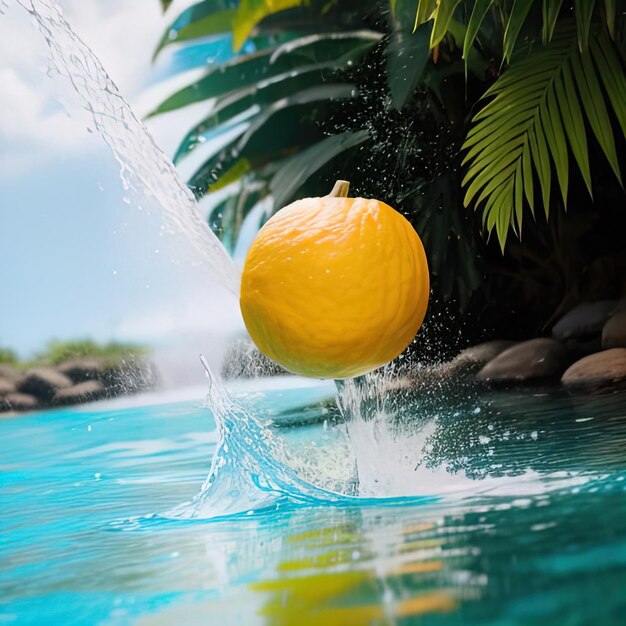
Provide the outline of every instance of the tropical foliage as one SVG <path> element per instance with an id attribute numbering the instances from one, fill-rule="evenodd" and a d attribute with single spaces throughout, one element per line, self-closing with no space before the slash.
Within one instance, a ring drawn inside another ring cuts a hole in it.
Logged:
<path id="1" fill-rule="evenodd" d="M 35 362 L 57 365 L 74 358 L 89 357 L 102 359 L 105 364 L 115 365 L 125 360 L 141 359 L 148 355 L 148 349 L 137 344 L 118 342 L 110 342 L 103 344 L 98 343 L 90 339 L 65 340 L 51 340 L 43 350 L 35 354 Z"/>
<path id="2" fill-rule="evenodd" d="M 19 360 L 16 353 L 12 349 L 0 347 L 0 364 L 4 364 L 13 365 L 18 364 Z"/>
<path id="3" fill-rule="evenodd" d="M 472 126 L 463 147 L 466 151 L 464 162 L 469 166 L 463 182 L 466 189 L 464 205 L 482 206 L 483 219 L 489 233 L 495 228 L 503 249 L 509 228 L 516 229 L 521 236 L 525 199 L 533 212 L 535 204 L 535 178 L 539 183 L 543 210 L 549 215 L 553 170 L 556 175 L 563 203 L 567 207 L 569 175 L 569 152 L 573 154 L 588 191 L 592 194 L 587 125 L 591 130 L 618 180 L 622 182 L 609 108 L 613 113 L 622 135 L 626 135 L 626 78 L 614 39 L 621 36 L 621 27 L 616 27 L 616 2 L 574 2 L 574 17 L 558 20 L 568 7 L 558 0 L 516 0 L 510 3 L 483 0 L 474 3 L 459 41 L 466 64 L 472 52 L 478 49 L 488 53 L 490 37 L 493 44 L 494 21 L 504 25 L 501 41 L 502 61 L 510 64 L 482 97 L 491 100 L 473 117 Z M 431 20 L 433 24 L 429 46 L 435 50 L 447 33 L 454 37 L 459 28 L 453 19 L 465 4 L 456 0 L 433 2 L 419 0 L 415 24 L 417 28 Z M 524 27 L 526 36 L 520 37 Z"/>
<path id="4" fill-rule="evenodd" d="M 156 55 L 168 47 L 198 41 L 221 41 L 232 50 L 226 62 L 209 65 L 200 77 L 159 104 L 151 114 L 159 114 L 206 101 L 206 116 L 188 130 L 175 155 L 176 163 L 198 162 L 188 182 L 199 198 L 208 192 L 209 223 L 232 249 L 245 217 L 261 220 L 297 196 L 321 195 L 334 176 L 353 179 L 355 192 L 386 199 L 411 219 L 425 241 L 439 296 L 466 304 L 482 280 L 478 238 L 481 220 L 475 224 L 468 206 L 479 210 L 486 233 L 495 232 L 503 251 L 511 229 L 521 238 L 526 212 L 541 207 L 547 218 L 558 197 L 566 208 L 576 169 L 590 194 L 594 192 L 594 170 L 605 166 L 589 156 L 598 144 L 614 177 L 621 184 L 621 156 L 626 128 L 626 80 L 624 76 L 624 23 L 614 1 L 512 0 L 307 0 L 202 0 L 174 18 L 159 44 Z"/>

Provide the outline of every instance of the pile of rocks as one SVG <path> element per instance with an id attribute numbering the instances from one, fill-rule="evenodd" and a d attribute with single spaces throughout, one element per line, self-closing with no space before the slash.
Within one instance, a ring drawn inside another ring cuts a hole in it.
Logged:
<path id="1" fill-rule="evenodd" d="M 551 338 L 537 338 L 520 342 L 497 340 L 469 348 L 461 352 L 449 365 L 449 371 L 456 374 L 471 373 L 480 381 L 494 385 L 508 386 L 519 384 L 544 383 L 559 383 L 573 390 L 590 390 L 626 388 L 626 299 L 580 304 L 569 312 L 554 326 Z"/>
<path id="2" fill-rule="evenodd" d="M 68 361 L 57 366 L 39 366 L 24 372 L 5 364 L 0 364 L 0 411 L 25 411 L 76 404 L 154 389 L 159 384 L 159 377 L 155 368 L 151 363 L 140 360 L 121 361 L 113 366 L 97 358 L 79 358 Z"/>

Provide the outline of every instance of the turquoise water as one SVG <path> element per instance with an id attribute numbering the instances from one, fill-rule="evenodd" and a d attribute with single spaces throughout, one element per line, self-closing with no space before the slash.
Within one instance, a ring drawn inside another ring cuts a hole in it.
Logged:
<path id="1" fill-rule="evenodd" d="M 581 625 L 605 626 L 625 624 L 626 602 L 626 396 L 619 394 L 576 398 L 534 391 L 482 394 L 464 391 L 426 398 L 402 396 L 395 405 L 400 423 L 393 443 L 382 447 L 390 472 L 373 481 L 424 498 L 338 498 L 336 502 L 300 503 L 280 495 L 263 507 L 220 519 L 175 520 L 170 513 L 194 497 L 204 483 L 218 439 L 212 417 L 199 392 L 193 400 L 175 401 L 166 397 L 93 405 L 0 420 L 0 542 L 0 624 L 40 625 L 203 624 L 241 624 L 346 626 L 364 624 Z M 238 390 L 235 396 L 263 422 L 275 421 L 272 431 L 301 476 L 322 486 L 354 493 L 353 447 L 362 473 L 381 448 L 353 430 L 349 447 L 343 427 L 336 425 L 330 386 L 270 381 L 271 389 Z M 415 467 L 395 462 L 415 446 Z"/>

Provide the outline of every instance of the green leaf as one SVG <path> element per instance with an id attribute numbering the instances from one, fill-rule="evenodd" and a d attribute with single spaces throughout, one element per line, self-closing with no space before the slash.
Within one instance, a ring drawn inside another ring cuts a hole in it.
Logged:
<path id="1" fill-rule="evenodd" d="M 510 60 L 514 48 L 521 29 L 530 9 L 535 0 L 514 0 L 507 24 L 504 34 L 504 38 L 503 55 L 505 60 Z"/>
<path id="2" fill-rule="evenodd" d="M 153 55 L 153 60 L 165 46 L 170 44 L 183 42 L 194 38 L 223 33 L 228 34 L 231 30 L 236 11 L 236 3 L 232 0 L 212 0 L 211 2 L 203 1 L 193 5 L 182 12 L 165 31 Z"/>
<path id="3" fill-rule="evenodd" d="M 542 193 L 542 203 L 547 217 L 550 208 L 551 172 L 549 156 L 546 140 L 541 123 L 535 123 L 529 133 L 529 139 L 534 166 L 539 180 Z"/>
<path id="4" fill-rule="evenodd" d="M 212 131 L 219 132 L 220 127 L 225 130 L 233 119 L 255 106 L 262 110 L 276 101 L 302 91 L 325 83 L 325 79 L 323 69 L 315 67 L 278 75 L 269 80 L 232 93 L 219 99 L 209 116 L 204 119 L 189 131 L 179 146 L 173 159 L 176 164 L 203 142 L 203 135 Z"/>
<path id="5" fill-rule="evenodd" d="M 592 129 L 616 176 L 621 184 L 621 178 L 612 129 L 605 102 L 598 80 L 596 70 L 592 62 L 590 53 L 574 54 L 572 62 L 572 69 L 586 116 Z"/>
<path id="6" fill-rule="evenodd" d="M 569 141 L 569 146 L 576 160 L 589 193 L 592 195 L 591 178 L 587 142 L 584 121 L 570 66 L 565 64 L 562 73 L 562 80 L 554 82 L 562 121 Z"/>
<path id="7" fill-rule="evenodd" d="M 355 132 L 349 132 L 330 136 L 313 145 L 287 160 L 281 168 L 275 174 L 270 183 L 270 189 L 274 197 L 274 205 L 278 208 L 285 206 L 294 196 L 297 191 L 309 177 L 334 158 L 347 150 L 364 143 L 369 137 L 369 131 L 363 130 Z"/>
<path id="8" fill-rule="evenodd" d="M 431 19 L 437 5 L 437 0 L 418 0 L 418 4 L 416 10 L 415 20 L 414 25 L 414 30 L 417 30 L 418 27 Z"/>
<path id="9" fill-rule="evenodd" d="M 576 23 L 578 38 L 579 48 L 581 52 L 586 50 L 588 46 L 589 34 L 595 4 L 595 0 L 574 0 Z"/>
<path id="10" fill-rule="evenodd" d="M 494 0 L 475 0 L 470 18 L 467 27 L 466 35 L 463 44 L 463 58 L 467 60 L 471 49 L 478 34 L 481 25 L 488 11 L 493 4 Z"/>
<path id="11" fill-rule="evenodd" d="M 519 239 L 522 235 L 523 213 L 523 201 L 524 195 L 523 182 L 522 161 L 518 160 L 515 175 L 514 201 L 515 217 L 517 225 Z"/>
<path id="12" fill-rule="evenodd" d="M 496 224 L 496 231 L 502 254 L 504 254 L 505 246 L 509 228 L 512 222 L 512 205 L 508 201 L 508 197 L 512 195 L 514 182 L 511 178 L 506 184 L 493 209 L 497 215 Z"/>
<path id="13" fill-rule="evenodd" d="M 220 176 L 217 182 L 209 186 L 209 191 L 213 192 L 221 189 L 235 182 L 250 171 L 250 163 L 248 159 L 242 158 L 236 162 L 236 163 Z"/>
<path id="14" fill-rule="evenodd" d="M 355 31 L 346 33 L 324 34 L 299 38 L 274 49 L 266 49 L 256 53 L 237 58 L 229 62 L 210 69 L 204 77 L 175 93 L 159 105 L 148 117 L 167 112 L 198 102 L 230 93 L 290 71 L 301 70 L 308 66 L 343 67 L 349 62 L 359 58 L 382 36 L 374 31 Z"/>
<path id="15" fill-rule="evenodd" d="M 604 10 L 606 23 L 608 31 L 612 39 L 615 39 L 616 8 L 616 0 L 604 0 Z"/>
<path id="16" fill-rule="evenodd" d="M 590 50 L 599 74 L 623 133 L 626 137 L 626 78 L 614 45 L 604 31 L 600 35 L 597 39 L 592 39 L 590 46 Z"/>
<path id="17" fill-rule="evenodd" d="M 168 9 L 171 4 L 173 0 L 160 0 L 163 12 L 164 12 Z"/>
<path id="18" fill-rule="evenodd" d="M 266 17 L 272 14 L 302 5 L 304 0 L 241 0 L 235 17 L 233 23 L 233 47 L 236 51 L 242 46 L 257 24 Z"/>
<path id="19" fill-rule="evenodd" d="M 231 254 L 234 252 L 239 233 L 244 220 L 250 212 L 266 194 L 266 190 L 262 184 L 247 181 L 239 188 L 235 189 L 211 209 L 207 220 L 210 227 Z"/>
<path id="20" fill-rule="evenodd" d="M 531 160 L 530 147 L 528 137 L 525 137 L 524 140 L 521 164 L 522 164 L 521 171 L 523 178 L 524 195 L 534 217 L 534 197 L 533 174 Z M 522 226 L 521 219 L 517 224 L 521 234 Z M 516 173 L 517 177 L 519 174 L 519 169 Z"/>
<path id="21" fill-rule="evenodd" d="M 433 48 L 439 44 L 448 31 L 448 26 L 456 8 L 459 4 L 461 0 L 440 0 L 437 4 L 430 42 L 430 47 Z"/>
<path id="22" fill-rule="evenodd" d="M 620 61 L 606 32 L 590 33 L 589 52 L 581 54 L 578 49 L 578 34 L 573 24 L 566 23 L 554 33 L 551 43 L 527 57 L 514 61 L 487 92 L 490 102 L 474 116 L 473 126 L 463 147 L 468 168 L 462 184 L 466 189 L 464 204 L 483 205 L 483 221 L 489 233 L 496 228 L 500 245 L 504 247 L 508 228 L 522 232 L 524 198 L 534 212 L 534 179 L 538 180 L 544 212 L 549 218 L 552 171 L 556 172 L 562 198 L 566 203 L 569 180 L 569 148 L 573 154 L 587 186 L 591 193 L 591 184 L 585 118 L 601 146 L 617 178 L 621 181 L 610 122 L 606 106 L 608 98 L 621 125 L 626 121 L 626 83 Z"/>
<path id="23" fill-rule="evenodd" d="M 542 41 L 544 45 L 551 41 L 556 23 L 560 10 L 562 4 L 562 0 L 543 0 L 542 11 Z"/>
<path id="24" fill-rule="evenodd" d="M 429 43 L 432 26 L 429 22 L 421 25 L 417 30 L 412 33 L 401 29 L 394 30 L 391 35 L 389 43 L 386 48 L 388 82 L 394 107 L 399 110 L 403 107 L 412 95 L 422 76 L 429 57 Z"/>
<path id="25" fill-rule="evenodd" d="M 320 134 L 314 120 L 320 116 L 331 99 L 342 97 L 339 89 L 343 88 L 345 97 L 351 95 L 352 87 L 330 85 L 318 87 L 298 93 L 275 103 L 254 119 L 249 128 L 218 153 L 209 158 L 193 175 L 188 183 L 196 195 L 203 195 L 210 186 L 215 183 L 241 159 L 246 159 L 253 170 L 294 153 L 318 140 Z M 219 163 L 221 172 L 215 170 Z"/>
<path id="26" fill-rule="evenodd" d="M 547 97 L 546 106 L 541 108 L 540 114 L 548 145 L 556 172 L 563 201 L 565 208 L 567 205 L 567 192 L 569 180 L 569 174 L 567 144 L 561 121 L 554 85 L 551 85 L 547 92 Z"/>

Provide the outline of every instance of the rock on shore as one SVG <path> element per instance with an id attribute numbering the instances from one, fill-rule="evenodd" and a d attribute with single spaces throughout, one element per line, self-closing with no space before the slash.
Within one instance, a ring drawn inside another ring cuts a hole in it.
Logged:
<path id="1" fill-rule="evenodd" d="M 562 383 L 569 388 L 593 390 L 609 387 L 614 388 L 626 388 L 626 348 L 614 348 L 590 355 L 578 361 L 566 370 L 562 378 Z"/>
<path id="2" fill-rule="evenodd" d="M 42 366 L 33 368 L 24 373 L 13 367 L 0 363 L 0 411 L 25 411 L 70 405 L 155 389 L 159 383 L 159 376 L 153 364 L 142 360 L 121 361 L 114 365 L 97 358 L 80 358 L 67 361 L 57 366 Z"/>
<path id="3" fill-rule="evenodd" d="M 519 343 L 505 350 L 485 365 L 476 376 L 478 380 L 499 384 L 533 382 L 543 382 L 553 380 L 558 380 L 568 364 L 568 357 L 567 352 L 563 345 L 554 339 L 546 338 L 537 338 Z"/>

